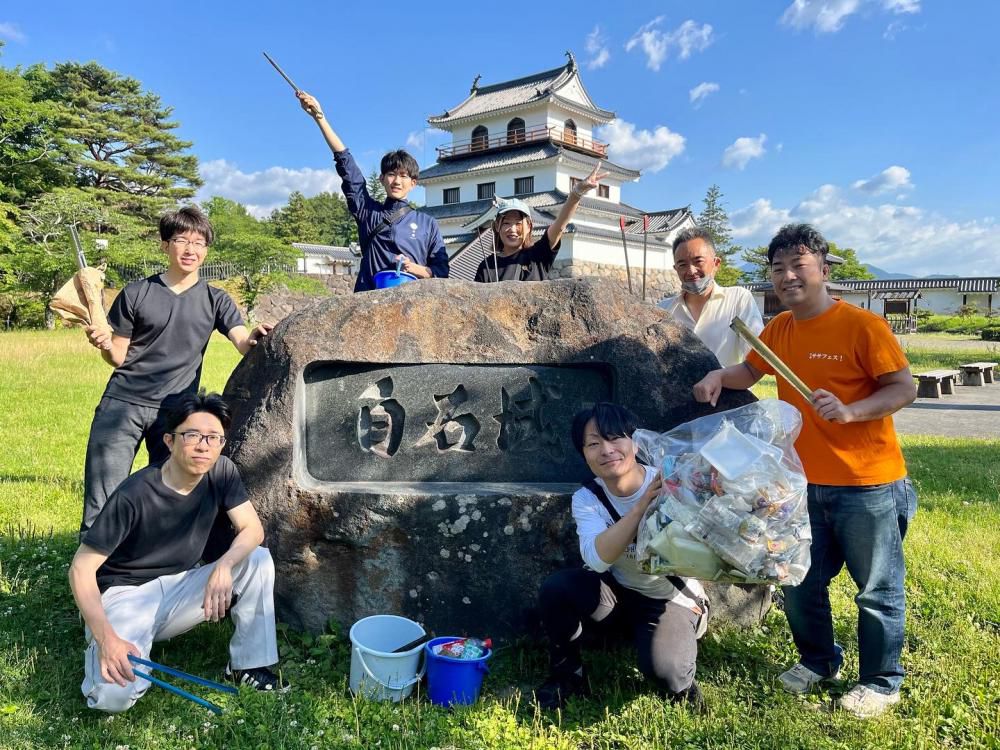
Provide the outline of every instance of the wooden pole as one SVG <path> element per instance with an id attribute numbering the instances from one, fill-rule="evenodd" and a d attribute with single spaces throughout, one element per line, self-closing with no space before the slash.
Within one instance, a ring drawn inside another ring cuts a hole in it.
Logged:
<path id="1" fill-rule="evenodd" d="M 741 318 L 734 317 L 729 327 L 736 332 L 769 364 L 808 402 L 812 402 L 812 390 L 768 347 L 749 328 Z"/>

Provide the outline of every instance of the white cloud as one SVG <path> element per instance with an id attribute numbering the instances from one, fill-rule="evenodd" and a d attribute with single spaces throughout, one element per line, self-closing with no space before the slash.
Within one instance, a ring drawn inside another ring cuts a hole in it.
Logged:
<path id="1" fill-rule="evenodd" d="M 16 42 L 24 43 L 27 39 L 26 35 L 21 31 L 17 24 L 10 22 L 0 22 L 0 39 L 5 39 Z"/>
<path id="2" fill-rule="evenodd" d="M 700 25 L 690 19 L 685 21 L 673 31 L 665 32 L 658 28 L 665 16 L 658 16 L 640 28 L 629 40 L 625 46 L 627 52 L 639 46 L 647 57 L 647 65 L 651 70 L 658 71 L 672 48 L 676 48 L 678 58 L 682 60 L 689 58 L 693 52 L 704 51 L 713 41 L 713 27 L 708 24 Z"/>
<path id="3" fill-rule="evenodd" d="M 793 0 L 792 4 L 786 8 L 780 19 L 780 23 L 799 29 L 813 27 L 818 33 L 834 33 L 840 30 L 848 17 L 858 12 L 865 6 L 877 6 L 885 11 L 897 14 L 912 14 L 919 13 L 921 9 L 921 0 Z"/>
<path id="4" fill-rule="evenodd" d="M 764 144 L 766 140 L 766 135 L 762 133 L 757 138 L 747 137 L 741 137 L 725 149 L 722 159 L 723 166 L 743 170 L 750 160 L 761 157 L 767 152 Z"/>
<path id="5" fill-rule="evenodd" d="M 610 54 L 605 37 L 601 34 L 599 26 L 595 26 L 593 31 L 586 37 L 585 48 L 589 58 L 586 64 L 589 69 L 598 69 L 604 66 L 610 60 Z"/>
<path id="6" fill-rule="evenodd" d="M 701 102 L 711 94 L 717 92 L 720 88 L 719 84 L 712 82 L 703 82 L 689 90 L 689 100 L 696 108 L 700 106 Z"/>
<path id="7" fill-rule="evenodd" d="M 411 131 L 408 135 L 405 142 L 406 146 L 409 148 L 417 150 L 422 150 L 424 147 L 426 139 L 426 130 L 420 130 L 418 131 Z"/>
<path id="8" fill-rule="evenodd" d="M 334 170 L 305 168 L 297 169 L 275 166 L 263 170 L 247 173 L 240 170 L 236 164 L 221 159 L 205 162 L 200 165 L 200 173 L 204 183 L 195 200 L 202 201 L 216 195 L 244 204 L 250 213 L 259 218 L 267 217 L 275 208 L 283 207 L 292 191 L 299 191 L 308 197 L 323 192 L 340 192 L 341 180 Z"/>
<path id="9" fill-rule="evenodd" d="M 1000 275 L 1000 256 L 994 250 L 1000 243 L 1000 226 L 991 216 L 961 223 L 939 213 L 915 206 L 896 203 L 869 205 L 852 203 L 837 186 L 825 184 L 791 208 L 776 207 L 769 199 L 761 198 L 730 215 L 734 238 L 746 247 L 766 244 L 781 225 L 791 222 L 808 222 L 817 227 L 825 237 L 841 246 L 854 248 L 862 262 L 917 275 L 956 273 L 963 275 Z"/>
<path id="10" fill-rule="evenodd" d="M 852 183 L 852 188 L 875 195 L 888 192 L 912 189 L 913 185 L 910 180 L 911 172 L 902 166 L 894 165 L 887 168 L 878 174 L 868 179 L 858 180 Z"/>
<path id="11" fill-rule="evenodd" d="M 661 125 L 652 130 L 637 130 L 635 125 L 619 118 L 597 129 L 598 137 L 609 143 L 611 153 L 616 162 L 630 168 L 655 172 L 662 170 L 675 157 L 684 151 L 686 139 L 681 135 L 672 131 L 668 127 Z"/>

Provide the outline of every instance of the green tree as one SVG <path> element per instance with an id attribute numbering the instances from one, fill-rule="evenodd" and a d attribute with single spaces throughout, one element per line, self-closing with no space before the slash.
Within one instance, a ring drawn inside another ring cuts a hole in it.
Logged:
<path id="1" fill-rule="evenodd" d="M 829 242 L 829 252 L 842 258 L 845 262 L 831 265 L 830 279 L 835 280 L 859 280 L 874 279 L 875 277 L 857 258 L 855 250 L 851 248 L 839 248 L 835 243 Z"/>
<path id="2" fill-rule="evenodd" d="M 327 192 L 308 198 L 303 197 L 300 192 L 292 192 L 287 205 L 272 212 L 269 219 L 275 235 L 289 243 L 294 242 L 304 242 L 340 246 L 346 246 L 358 240 L 357 227 L 342 196 Z"/>
<path id="3" fill-rule="evenodd" d="M 377 169 L 373 168 L 368 176 L 366 180 L 369 194 L 376 200 L 381 202 L 385 200 L 386 196 L 386 192 L 384 187 L 381 182 L 380 175 Z"/>
<path id="4" fill-rule="evenodd" d="M 770 281 L 770 274 L 767 256 L 767 246 L 758 246 L 753 248 L 744 248 L 741 252 L 741 257 L 745 264 L 749 264 L 748 268 L 742 271 L 742 281 L 745 283 L 764 281 Z"/>
<path id="5" fill-rule="evenodd" d="M 99 260 L 114 263 L 129 263 L 144 252 L 141 235 L 143 227 L 132 218 L 114 210 L 95 198 L 93 194 L 76 188 L 59 188 L 36 197 L 18 211 L 21 235 L 0 252 L 0 291 L 40 300 L 46 309 L 46 327 L 53 327 L 54 318 L 47 307 L 56 291 L 77 271 L 75 250 L 69 232 L 69 225 L 77 226 L 84 249 L 93 247 L 92 240 L 99 237 L 110 240 L 102 258 L 88 257 L 89 264 L 96 266 Z"/>
<path id="6" fill-rule="evenodd" d="M 730 286 L 739 282 L 741 277 L 741 271 L 733 265 L 733 259 L 742 249 L 732 243 L 732 233 L 729 223 L 729 218 L 722 201 L 723 195 L 718 185 L 713 184 L 709 187 L 703 200 L 703 209 L 697 218 L 698 225 L 710 232 L 717 255 L 723 262 L 715 277 L 719 284 L 726 286 Z"/>
<path id="7" fill-rule="evenodd" d="M 72 174 L 57 158 L 60 140 L 55 126 L 59 110 L 52 102 L 38 101 L 32 87 L 19 71 L 0 68 L 0 202 L 15 206 L 53 187 L 71 184 Z"/>
<path id="8" fill-rule="evenodd" d="M 182 200 L 191 198 L 201 183 L 197 173 L 197 157 L 185 151 L 192 145 L 172 134 L 179 124 L 171 119 L 173 109 L 163 105 L 159 96 L 142 88 L 140 82 L 92 63 L 58 63 L 51 72 L 39 65 L 27 70 L 26 77 L 43 99 L 59 106 L 59 129 L 65 140 L 62 157 L 72 169 L 78 187 L 90 190 L 120 211 L 142 217 L 152 224 L 162 211 Z"/>
<path id="9" fill-rule="evenodd" d="M 217 260 L 232 263 L 237 269 L 240 300 L 251 318 L 260 296 L 275 285 L 273 275 L 296 263 L 298 256 L 297 251 L 287 242 L 274 236 L 269 222 L 260 221 L 250 215 L 244 206 L 234 201 L 215 196 L 202 205 L 211 221 L 216 235 L 213 245 L 213 251 Z"/>

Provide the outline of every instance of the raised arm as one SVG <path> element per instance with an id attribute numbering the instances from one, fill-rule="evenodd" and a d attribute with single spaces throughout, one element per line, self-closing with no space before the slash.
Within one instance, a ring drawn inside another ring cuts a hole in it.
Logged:
<path id="1" fill-rule="evenodd" d="M 75 601 L 97 645 L 101 674 L 105 680 L 123 686 L 136 679 L 127 655 L 141 656 L 139 649 L 133 644 L 119 637 L 107 619 L 95 574 L 108 556 L 82 543 L 74 557 L 69 570 L 70 584 Z"/>
<path id="2" fill-rule="evenodd" d="M 331 150 L 335 154 L 345 151 L 346 147 L 337 134 L 330 125 L 324 114 L 321 106 L 317 99 L 311 95 L 300 90 L 296 95 L 300 102 L 302 109 L 310 115 L 318 125 L 323 136 Z"/>
<path id="3" fill-rule="evenodd" d="M 118 335 L 105 328 L 97 328 L 93 326 L 89 326 L 85 329 L 88 335 L 88 341 L 99 350 L 104 361 L 113 367 L 120 367 L 124 362 L 130 342 L 130 338 Z"/>
<path id="4" fill-rule="evenodd" d="M 580 201 L 584 195 L 597 187 L 602 179 L 606 178 L 610 174 L 606 172 L 600 172 L 601 163 L 599 160 L 593 170 L 587 178 L 578 182 L 570 192 L 556 219 L 546 230 L 550 247 L 555 248 L 575 212 Z"/>

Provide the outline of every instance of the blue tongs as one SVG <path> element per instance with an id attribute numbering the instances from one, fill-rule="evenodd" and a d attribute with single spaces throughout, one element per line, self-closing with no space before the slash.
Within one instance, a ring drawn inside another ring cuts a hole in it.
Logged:
<path id="1" fill-rule="evenodd" d="M 151 670 L 158 670 L 167 674 L 199 685 L 230 694 L 238 694 L 237 688 L 219 683 L 203 678 L 151 661 L 129 654 L 128 659 L 134 664 L 147 667 Z M 210 710 L 216 714 L 221 714 L 224 710 L 215 704 L 210 702 L 161 679 L 154 677 L 148 673 L 137 669 L 133 669 L 134 674 L 173 693 L 193 702 Z"/>

